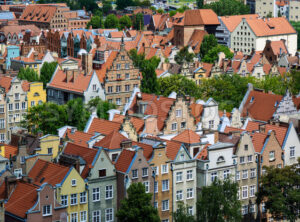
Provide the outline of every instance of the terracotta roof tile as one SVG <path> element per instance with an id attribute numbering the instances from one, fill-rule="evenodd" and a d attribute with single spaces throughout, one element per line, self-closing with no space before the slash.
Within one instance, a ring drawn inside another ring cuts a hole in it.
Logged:
<path id="1" fill-rule="evenodd" d="M 187 129 L 188 130 L 185 130 L 176 136 L 172 138 L 172 140 L 184 143 L 190 144 L 197 143 L 201 142 L 201 138 L 198 134 L 191 130 Z"/>
<path id="2" fill-rule="evenodd" d="M 222 117 L 224 115 L 224 111 L 220 111 L 219 109 L 218 114 L 219 112 L 219 117 Z M 230 112 L 226 112 L 226 117 L 231 118 L 231 113 Z"/>
<path id="3" fill-rule="evenodd" d="M 38 198 L 37 191 L 37 187 L 31 184 L 22 182 L 17 182 L 16 187 L 5 205 L 5 211 L 6 211 L 15 215 L 21 218 L 26 218 L 26 213 L 36 202 Z"/>
<path id="4" fill-rule="evenodd" d="M 128 139 L 120 133 L 119 132 L 118 130 L 114 130 L 102 139 L 101 140 L 94 144 L 94 146 L 99 147 L 101 147 L 109 149 L 117 149 L 121 148 L 121 142 Z"/>
<path id="5" fill-rule="evenodd" d="M 8 92 L 11 86 L 11 82 L 13 78 L 12 77 L 8 77 L 4 76 L 6 77 L 0 77 L 0 86 L 4 88 L 5 88 L 6 93 Z"/>
<path id="6" fill-rule="evenodd" d="M 19 19 L 19 20 L 24 21 L 28 21 L 32 22 L 43 23 L 47 22 L 50 23 L 55 13 L 57 8 L 56 6 L 42 5 L 28 5 L 23 12 Z"/>
<path id="7" fill-rule="evenodd" d="M 65 138 L 67 136 L 72 142 L 73 143 L 81 146 L 88 147 L 87 141 L 88 142 L 93 136 L 93 134 L 91 134 L 80 131 L 74 130 L 76 131 L 72 132 L 72 129 L 67 129 L 63 137 Z"/>
<path id="8" fill-rule="evenodd" d="M 18 147 L 6 144 L 0 144 L 0 146 L 4 146 L 5 154 L 5 156 L 4 157 L 8 159 L 11 157 L 15 156 L 16 154 L 17 156 L 18 151 Z"/>
<path id="9" fill-rule="evenodd" d="M 169 159 L 174 160 L 176 157 L 182 144 L 182 143 L 175 141 L 167 141 L 166 144 L 167 144 L 166 149 L 166 154 Z"/>
<path id="10" fill-rule="evenodd" d="M 117 171 L 120 171 L 125 173 L 128 169 L 129 166 L 132 161 L 134 156 L 135 156 L 135 151 L 127 150 L 128 149 L 123 149 L 117 160 L 117 161 L 115 165 Z"/>
<path id="11" fill-rule="evenodd" d="M 188 45 L 190 45 L 193 49 L 195 53 L 199 53 L 200 52 L 200 48 L 205 35 L 209 35 L 208 34 L 205 30 L 194 30 L 194 31 L 188 43 Z"/>
<path id="12" fill-rule="evenodd" d="M 85 160 L 86 164 L 81 174 L 82 177 L 85 178 L 87 177 L 90 170 L 93 167 L 92 164 L 97 154 L 98 150 L 99 149 L 89 148 L 72 143 L 69 142 L 66 146 L 63 152 L 66 154 L 67 154 L 83 158 Z"/>
<path id="13" fill-rule="evenodd" d="M 241 116 L 243 117 L 247 116 L 247 112 L 249 116 L 250 117 L 256 120 L 267 121 L 271 119 L 276 109 L 276 108 L 275 104 L 280 102 L 282 98 L 282 96 L 273 94 L 265 93 L 257 91 L 253 90 L 255 91 L 251 91 L 247 99 L 242 111 Z M 252 102 L 250 101 L 253 100 Z"/>
<path id="14" fill-rule="evenodd" d="M 191 113 L 192 117 L 193 115 L 194 117 L 195 118 L 197 123 L 200 122 L 203 110 L 203 106 L 202 104 L 198 104 L 194 103 L 190 105 Z"/>
<path id="15" fill-rule="evenodd" d="M 207 148 L 212 144 L 206 144 L 204 148 L 197 154 L 195 158 L 201 160 L 207 160 L 207 154 L 208 156 Z"/>
<path id="16" fill-rule="evenodd" d="M 99 133 L 106 135 L 110 134 L 111 132 L 115 130 L 119 130 L 121 126 L 121 123 L 114 122 L 103 119 L 98 118 L 94 118 L 92 122 L 88 131 L 89 134 L 93 134 L 93 136 L 96 132 Z"/>
<path id="17" fill-rule="evenodd" d="M 209 9 L 196 9 L 194 10 L 189 10 L 185 11 L 184 18 L 184 24 L 185 26 L 196 25 L 216 25 L 220 24 L 218 18 L 216 14 L 213 10 Z"/>
<path id="18" fill-rule="evenodd" d="M 266 139 L 268 135 L 266 134 L 259 133 L 256 133 L 252 134 L 252 140 L 255 151 L 256 152 L 260 153 L 261 152 L 264 145 Z"/>
<path id="19" fill-rule="evenodd" d="M 148 161 L 152 156 L 153 151 L 153 147 L 150 145 L 144 143 L 136 142 L 133 141 L 132 144 L 134 146 L 138 146 L 142 148 L 143 150 L 143 154 L 144 156 L 147 160 Z"/>
<path id="20" fill-rule="evenodd" d="M 107 69 L 109 69 L 111 66 L 118 53 L 117 51 L 112 51 L 107 59 L 107 60 L 102 66 L 100 70 L 95 70 L 96 73 L 100 82 L 103 83 L 104 83 L 104 81 Z"/>
<path id="21" fill-rule="evenodd" d="M 238 132 L 236 131 L 241 132 L 245 131 L 242 129 L 241 129 L 227 126 L 226 127 L 224 131 L 225 134 L 228 134 L 232 132 Z"/>
<path id="22" fill-rule="evenodd" d="M 33 179 L 33 183 L 36 185 L 40 186 L 44 183 L 46 182 L 54 186 L 57 184 L 61 183 L 65 176 L 66 176 L 70 169 L 67 167 L 57 164 L 40 159 L 38 159 L 33 166 L 28 174 L 29 177 Z"/>
<path id="23" fill-rule="evenodd" d="M 245 14 L 247 15 L 242 15 L 226 16 L 221 16 L 220 18 L 221 20 L 229 31 L 229 32 L 233 32 L 234 30 L 242 20 L 244 18 L 257 18 L 260 16 L 257 14 Z"/>
<path id="24" fill-rule="evenodd" d="M 282 40 L 278 41 L 271 41 L 271 47 L 274 54 L 278 56 L 279 55 L 281 54 L 279 53 L 283 53 L 288 54 L 288 52 L 286 46 Z"/>

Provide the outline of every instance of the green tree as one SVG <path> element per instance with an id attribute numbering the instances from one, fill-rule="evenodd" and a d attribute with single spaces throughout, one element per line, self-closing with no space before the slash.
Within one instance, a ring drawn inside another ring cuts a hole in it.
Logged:
<path id="1" fill-rule="evenodd" d="M 111 10 L 112 12 L 113 7 L 112 9 L 112 5 L 111 2 L 107 1 L 104 1 L 103 3 L 102 10 L 105 15 L 107 15 Z"/>
<path id="2" fill-rule="evenodd" d="M 285 94 L 287 87 L 288 89 L 288 84 L 285 79 L 281 76 L 271 76 L 269 75 L 264 77 L 264 79 L 260 81 L 257 81 L 256 87 L 262 89 L 264 89 L 265 92 L 267 92 L 271 91 L 276 94 L 283 95 Z"/>
<path id="3" fill-rule="evenodd" d="M 119 21 L 119 26 L 120 30 L 127 29 L 128 29 L 132 26 L 132 22 L 129 16 L 125 15 L 121 17 Z"/>
<path id="4" fill-rule="evenodd" d="M 212 9 L 218 16 L 235 15 L 250 14 L 250 8 L 247 4 L 246 6 L 243 1 L 237 0 L 222 0 L 208 4 L 203 5 L 203 8 L 208 9 Z"/>
<path id="5" fill-rule="evenodd" d="M 133 6 L 133 1 L 131 0 L 116 0 L 117 9 L 120 10 L 122 10 L 129 6 Z"/>
<path id="6" fill-rule="evenodd" d="M 197 205 L 197 220 L 200 222 L 218 222 L 241 221 L 242 218 L 241 213 L 241 206 L 240 202 L 237 197 L 238 189 L 238 184 L 228 179 L 224 181 L 217 180 L 213 182 L 210 186 L 203 187 L 198 198 Z"/>
<path id="7" fill-rule="evenodd" d="M 158 15 L 159 14 L 164 14 L 164 10 L 160 8 L 157 10 Z"/>
<path id="8" fill-rule="evenodd" d="M 157 209 L 154 208 L 151 203 L 152 198 L 152 194 L 148 193 L 145 193 L 145 188 L 143 184 L 139 183 L 132 183 L 128 189 L 127 188 L 127 193 L 128 197 L 124 198 L 121 202 L 121 206 L 117 213 L 117 216 L 120 221 L 125 222 L 133 222 L 131 221 L 140 222 L 159 222 L 160 220 L 159 216 L 158 215 Z"/>
<path id="9" fill-rule="evenodd" d="M 298 33 L 297 42 L 298 40 L 297 47 L 298 45 L 298 50 L 300 50 L 300 22 L 290 21 L 291 24 L 297 32 Z"/>
<path id="10" fill-rule="evenodd" d="M 42 67 L 40 73 L 40 81 L 42 81 L 44 86 L 45 88 L 48 82 L 49 83 L 56 68 L 58 63 L 56 62 L 50 62 L 52 63 L 45 62 Z"/>
<path id="11" fill-rule="evenodd" d="M 187 207 L 185 206 L 183 202 L 179 202 L 178 204 L 178 208 L 177 208 L 176 212 L 173 213 L 173 218 L 175 222 L 193 222 L 195 221 L 194 216 L 189 214 Z"/>
<path id="12" fill-rule="evenodd" d="M 115 104 L 111 103 L 107 102 L 109 101 L 104 101 L 102 100 L 98 97 L 95 98 L 89 101 L 88 106 L 88 108 L 92 113 L 95 109 L 98 117 L 103 119 L 107 119 L 109 118 L 109 114 L 107 112 L 111 109 L 115 109 L 118 107 Z"/>
<path id="13" fill-rule="evenodd" d="M 209 50 L 217 46 L 218 45 L 216 37 L 213 35 L 205 35 L 202 42 L 200 49 L 200 57 L 203 58 L 207 54 Z"/>
<path id="14" fill-rule="evenodd" d="M 28 67 L 26 68 L 22 68 L 20 69 L 18 74 L 18 78 L 22 80 L 26 80 L 30 82 L 34 82 L 39 81 L 39 78 L 37 72 L 33 69 Z"/>
<path id="15" fill-rule="evenodd" d="M 300 91 L 300 71 L 292 70 L 291 69 L 290 75 L 289 73 L 288 77 L 290 81 L 288 82 L 289 86 L 289 88 L 292 94 L 295 95 L 299 93 Z"/>
<path id="16" fill-rule="evenodd" d="M 143 30 L 144 28 L 144 15 L 141 13 L 139 13 L 135 15 L 134 22 L 133 24 L 135 29 L 138 30 Z"/>
<path id="17" fill-rule="evenodd" d="M 105 28 L 118 28 L 119 26 L 119 20 L 116 15 L 112 14 L 109 14 L 106 18 L 104 24 Z"/>
<path id="18" fill-rule="evenodd" d="M 223 45 L 217 45 L 217 46 L 210 49 L 205 55 L 202 59 L 203 62 L 210 63 L 214 63 L 217 59 L 218 61 L 218 54 L 221 52 L 225 53 L 225 57 L 229 59 L 231 59 L 233 57 L 234 53 L 230 51 L 231 50 L 227 47 Z"/>
<path id="19" fill-rule="evenodd" d="M 265 206 L 267 210 L 271 213 L 273 218 L 281 220 L 283 219 L 287 219 L 292 222 L 293 222 L 300 218 L 300 213 L 299 215 L 300 207 L 300 191 L 299 187 L 300 181 L 300 168 L 297 168 L 297 164 L 290 166 L 286 166 L 283 168 L 266 167 L 266 174 L 261 178 L 260 183 L 260 189 L 256 195 L 258 204 L 265 202 Z M 300 157 L 298 160 L 298 164 L 300 164 Z"/>
<path id="20" fill-rule="evenodd" d="M 195 57 L 194 53 L 190 53 L 188 49 L 189 49 L 188 46 L 183 47 L 176 55 L 175 58 L 176 63 L 180 64 L 181 66 L 184 62 L 188 62 L 188 63 L 192 62 L 194 57 Z"/>
<path id="21" fill-rule="evenodd" d="M 169 16 L 172 17 L 178 12 L 174 10 L 169 12 Z"/>
<path id="22" fill-rule="evenodd" d="M 198 9 L 202 9 L 204 5 L 204 1 L 202 0 L 198 0 L 196 1 Z"/>
<path id="23" fill-rule="evenodd" d="M 68 115 L 67 125 L 75 126 L 79 129 L 77 130 L 83 130 L 90 115 L 85 106 L 82 99 L 80 98 L 76 98 L 78 99 L 75 99 L 68 101 L 65 108 Z"/>
<path id="24" fill-rule="evenodd" d="M 160 78 L 159 77 L 158 81 L 160 88 L 160 92 L 159 94 L 167 97 L 168 96 L 173 92 L 175 92 L 180 95 L 189 96 L 193 97 L 197 99 L 201 98 L 201 94 L 200 87 L 193 80 L 189 79 L 182 75 L 177 74 L 175 75 L 171 75 L 170 77 Z"/>
<path id="25" fill-rule="evenodd" d="M 143 0 L 145 1 L 140 1 L 140 2 L 139 6 L 144 7 L 150 7 L 151 6 L 151 2 L 148 0 Z"/>
<path id="26" fill-rule="evenodd" d="M 272 12 L 270 12 L 265 16 L 268 18 L 272 18 L 273 17 Z"/>

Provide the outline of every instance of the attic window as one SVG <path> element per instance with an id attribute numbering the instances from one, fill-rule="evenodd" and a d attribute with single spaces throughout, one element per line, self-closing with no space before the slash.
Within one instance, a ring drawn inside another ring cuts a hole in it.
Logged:
<path id="1" fill-rule="evenodd" d="M 217 163 L 225 162 L 225 160 L 223 156 L 221 156 L 217 159 Z"/>
<path id="2" fill-rule="evenodd" d="M 278 103 L 278 101 L 275 101 L 275 103 L 274 107 L 277 107 Z"/>
<path id="3" fill-rule="evenodd" d="M 251 97 L 250 103 L 252 103 L 254 101 L 254 97 Z"/>
<path id="4" fill-rule="evenodd" d="M 267 24 L 270 29 L 274 29 L 276 27 L 270 22 L 267 23 Z"/>

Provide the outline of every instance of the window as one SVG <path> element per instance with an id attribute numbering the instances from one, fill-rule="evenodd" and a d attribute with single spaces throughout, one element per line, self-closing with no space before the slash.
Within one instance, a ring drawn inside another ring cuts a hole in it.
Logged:
<path id="1" fill-rule="evenodd" d="M 188 188 L 187 191 L 187 199 L 189 199 L 193 198 L 193 192 L 194 194 L 193 189 L 194 188 Z"/>
<path id="2" fill-rule="evenodd" d="M 255 213 L 255 204 L 251 204 L 250 207 L 250 213 Z"/>
<path id="3" fill-rule="evenodd" d="M 9 115 L 9 119 L 8 122 L 11 123 L 13 122 L 13 115 Z"/>
<path id="4" fill-rule="evenodd" d="M 240 199 L 240 189 L 238 187 L 237 197 L 239 201 Z"/>
<path id="5" fill-rule="evenodd" d="M 77 180 L 76 179 L 72 179 L 71 184 L 72 186 L 76 186 L 77 182 Z"/>
<path id="6" fill-rule="evenodd" d="M 15 93 L 15 100 L 19 100 L 20 98 L 20 94 L 19 93 Z"/>
<path id="7" fill-rule="evenodd" d="M 159 175 L 159 167 L 157 166 L 158 167 L 154 167 L 155 174 L 158 175 Z"/>
<path id="8" fill-rule="evenodd" d="M 254 168 L 253 167 L 250 171 L 250 178 L 255 178 L 256 176 L 256 169 Z"/>
<path id="9" fill-rule="evenodd" d="M 168 165 L 166 164 L 167 165 L 162 165 L 162 171 L 161 169 L 162 173 L 163 174 L 169 173 L 168 172 Z"/>
<path id="10" fill-rule="evenodd" d="M 148 168 L 143 168 L 142 171 L 142 177 L 147 177 L 148 175 Z"/>
<path id="11" fill-rule="evenodd" d="M 86 222 L 87 220 L 87 211 L 84 211 L 80 212 L 80 222 Z"/>
<path id="12" fill-rule="evenodd" d="M 253 186 L 250 186 L 250 197 L 254 197 L 255 195 L 255 185 L 251 185 Z"/>
<path id="13" fill-rule="evenodd" d="M 154 203 L 154 208 L 157 209 L 158 207 L 158 202 L 156 200 Z"/>
<path id="14" fill-rule="evenodd" d="M 93 211 L 92 214 L 92 222 L 100 222 L 101 220 L 101 213 L 98 209 L 98 211 Z"/>
<path id="15" fill-rule="evenodd" d="M 15 103 L 15 110 L 19 110 L 19 103 Z"/>
<path id="16" fill-rule="evenodd" d="M 236 174 L 236 180 L 240 180 L 240 171 L 237 171 Z"/>
<path id="17" fill-rule="evenodd" d="M 129 79 L 130 77 L 129 73 L 126 73 L 125 75 L 125 79 Z"/>
<path id="18" fill-rule="evenodd" d="M 209 123 L 209 129 L 215 128 L 214 127 L 214 120 L 210 120 Z"/>
<path id="19" fill-rule="evenodd" d="M 92 196 L 93 202 L 100 201 L 100 188 L 99 187 L 97 188 L 93 188 L 92 192 Z"/>
<path id="20" fill-rule="evenodd" d="M 176 110 L 176 117 L 181 117 L 182 115 L 182 110 L 180 109 L 178 110 Z"/>
<path id="21" fill-rule="evenodd" d="M 247 199 L 248 197 L 248 186 L 242 186 L 242 199 Z"/>
<path id="22" fill-rule="evenodd" d="M 194 207 L 190 206 L 188 208 L 187 206 L 187 211 L 189 215 L 193 215 L 193 208 Z"/>
<path id="23" fill-rule="evenodd" d="M 117 79 L 121 79 L 121 74 L 117 74 Z"/>
<path id="24" fill-rule="evenodd" d="M 71 222 L 78 222 L 78 214 L 76 213 L 71 213 Z"/>
<path id="25" fill-rule="evenodd" d="M 0 105 L 0 113 L 4 113 L 4 105 Z"/>
<path id="26" fill-rule="evenodd" d="M 108 86 L 108 93 L 112 93 L 113 91 L 113 87 L 112 86 Z"/>
<path id="27" fill-rule="evenodd" d="M 138 178 L 138 170 L 136 169 L 134 170 L 132 170 L 132 177 L 133 179 Z"/>
<path id="28" fill-rule="evenodd" d="M 68 206 L 68 196 L 66 195 L 61 195 L 61 204 L 64 206 Z"/>
<path id="29" fill-rule="evenodd" d="M 244 215 L 248 214 L 248 205 L 243 205 L 242 208 L 242 215 Z"/>
<path id="30" fill-rule="evenodd" d="M 247 179 L 248 177 L 248 170 L 243 170 L 242 173 L 242 179 Z"/>
<path id="31" fill-rule="evenodd" d="M 184 200 L 183 199 L 183 192 L 184 191 L 180 190 L 176 192 L 176 201 Z"/>
<path id="32" fill-rule="evenodd" d="M 13 110 L 13 104 L 8 104 L 8 110 L 11 111 Z"/>
<path id="33" fill-rule="evenodd" d="M 127 62 L 125 65 L 125 69 L 129 69 L 129 64 Z"/>
<path id="34" fill-rule="evenodd" d="M 95 91 L 97 90 L 97 85 L 95 84 L 94 83 L 92 87 L 94 92 Z"/>
<path id="35" fill-rule="evenodd" d="M 44 206 L 43 207 L 43 216 L 47 216 L 52 215 L 52 206 L 50 205 L 46 205 Z"/>
<path id="36" fill-rule="evenodd" d="M 223 156 L 219 156 L 221 157 L 218 157 L 217 162 L 218 163 L 224 162 L 225 160 Z"/>
<path id="37" fill-rule="evenodd" d="M 154 183 L 154 192 L 157 193 L 158 191 L 158 182 L 156 180 Z"/>
<path id="38" fill-rule="evenodd" d="M 181 122 L 181 129 L 185 129 L 186 127 L 186 122 Z"/>
<path id="39" fill-rule="evenodd" d="M 0 135 L 0 142 L 3 143 L 5 142 L 5 135 L 6 134 L 2 133 Z"/>
<path id="40" fill-rule="evenodd" d="M 125 90 L 126 92 L 130 91 L 130 85 L 125 85 Z"/>
<path id="41" fill-rule="evenodd" d="M 87 201 L 87 193 L 86 192 L 82 192 L 81 194 L 80 192 L 80 204 L 86 203 Z"/>
<path id="42" fill-rule="evenodd" d="M 162 180 L 162 191 L 168 191 L 169 189 L 169 180 Z"/>
<path id="43" fill-rule="evenodd" d="M 121 105 L 121 99 L 120 98 L 116 98 L 116 103 L 117 105 Z"/>
<path id="44" fill-rule="evenodd" d="M 144 187 L 145 185 L 145 192 L 148 193 L 149 193 L 150 190 L 149 185 L 149 181 L 144 181 L 146 182 L 143 182 Z"/>
<path id="45" fill-rule="evenodd" d="M 116 92 L 120 92 L 121 90 L 121 86 L 119 85 L 117 86 L 116 87 Z"/>
<path id="46" fill-rule="evenodd" d="M 171 125 L 172 129 L 172 131 L 176 131 L 177 129 L 177 123 L 172 123 L 172 127 Z"/>
<path id="47" fill-rule="evenodd" d="M 21 106 L 22 104 L 22 108 L 23 110 L 26 109 L 26 102 L 22 102 Z"/>
<path id="48" fill-rule="evenodd" d="M 176 182 L 182 182 L 183 174 L 182 172 L 176 172 Z"/>
<path id="49" fill-rule="evenodd" d="M 116 69 L 119 70 L 121 69 L 121 64 L 117 64 Z"/>
<path id="50" fill-rule="evenodd" d="M 105 210 L 105 221 L 108 222 L 114 221 L 113 208 L 109 208 Z"/>
<path id="51" fill-rule="evenodd" d="M 5 127 L 5 120 L 4 119 L 0 119 L 0 129 L 4 129 Z"/>
<path id="52" fill-rule="evenodd" d="M 295 147 L 290 147 L 290 158 L 296 157 L 295 156 Z"/>
<path id="53" fill-rule="evenodd" d="M 105 177 L 106 175 L 106 169 L 102 169 L 98 171 L 99 173 L 99 177 Z"/>
<path id="54" fill-rule="evenodd" d="M 230 172 L 230 170 L 224 170 L 223 175 L 224 175 L 224 179 L 225 179 L 229 178 Z"/>
<path id="55" fill-rule="evenodd" d="M 111 185 L 107 185 L 105 189 L 106 194 L 105 198 L 106 196 L 106 199 L 112 199 L 113 197 L 113 186 Z"/>
<path id="56" fill-rule="evenodd" d="M 193 170 L 188 170 L 187 173 L 187 180 L 192 180 L 193 178 Z"/>
<path id="57" fill-rule="evenodd" d="M 125 97 L 125 103 L 128 103 L 130 98 L 131 97 Z"/>
<path id="58" fill-rule="evenodd" d="M 71 201 L 71 205 L 77 205 L 77 194 L 71 194 L 70 201 Z"/>
<path id="59" fill-rule="evenodd" d="M 211 180 L 212 182 L 217 179 L 217 172 L 212 172 L 211 175 Z"/>
<path id="60" fill-rule="evenodd" d="M 240 164 L 244 164 L 245 162 L 245 157 L 243 156 L 241 157 L 240 158 Z"/>
<path id="61" fill-rule="evenodd" d="M 18 168 L 20 169 L 15 169 L 14 172 L 14 174 L 18 180 L 19 179 L 22 178 L 22 168 Z"/>
<path id="62" fill-rule="evenodd" d="M 162 203 L 162 211 L 166 211 L 169 210 L 169 200 L 163 200 Z"/>
<path id="63" fill-rule="evenodd" d="M 23 164 L 25 163 L 25 156 L 20 156 L 20 163 Z"/>
<path id="64" fill-rule="evenodd" d="M 252 156 L 253 157 L 252 155 L 248 155 L 247 160 L 248 158 L 248 162 L 252 162 L 253 160 Z"/>
<path id="65" fill-rule="evenodd" d="M 262 213 L 265 213 L 266 212 L 265 203 L 262 203 L 261 205 L 262 209 Z"/>
<path id="66" fill-rule="evenodd" d="M 275 151 L 270 151 L 269 154 L 269 161 L 274 161 L 275 159 Z"/>

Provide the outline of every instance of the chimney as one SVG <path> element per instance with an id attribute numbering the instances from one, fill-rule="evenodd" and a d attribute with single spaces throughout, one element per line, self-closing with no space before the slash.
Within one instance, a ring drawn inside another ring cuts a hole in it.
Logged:
<path id="1" fill-rule="evenodd" d="M 144 132 L 145 134 L 149 134 L 153 136 L 156 136 L 159 132 L 157 125 L 158 123 L 157 116 L 146 116 L 145 119 L 145 128 Z"/>
<path id="2" fill-rule="evenodd" d="M 6 177 L 5 178 L 5 199 L 7 199 L 10 195 L 13 189 L 15 188 L 17 180 L 15 176 L 8 176 Z"/>
<path id="3" fill-rule="evenodd" d="M 127 140 L 123 140 L 121 143 L 121 149 L 128 149 L 132 148 L 132 140 L 128 139 Z"/>
<path id="4" fill-rule="evenodd" d="M 219 133 L 220 132 L 216 131 L 214 133 L 214 141 L 216 144 L 219 140 Z"/>
<path id="5" fill-rule="evenodd" d="M 259 132 L 262 133 L 266 133 L 266 125 L 264 124 L 259 124 Z"/>
<path id="6" fill-rule="evenodd" d="M 93 67 L 92 54 L 90 53 L 85 53 L 87 54 L 83 54 L 82 57 L 82 65 L 84 72 L 85 75 L 89 74 L 92 71 Z"/>

